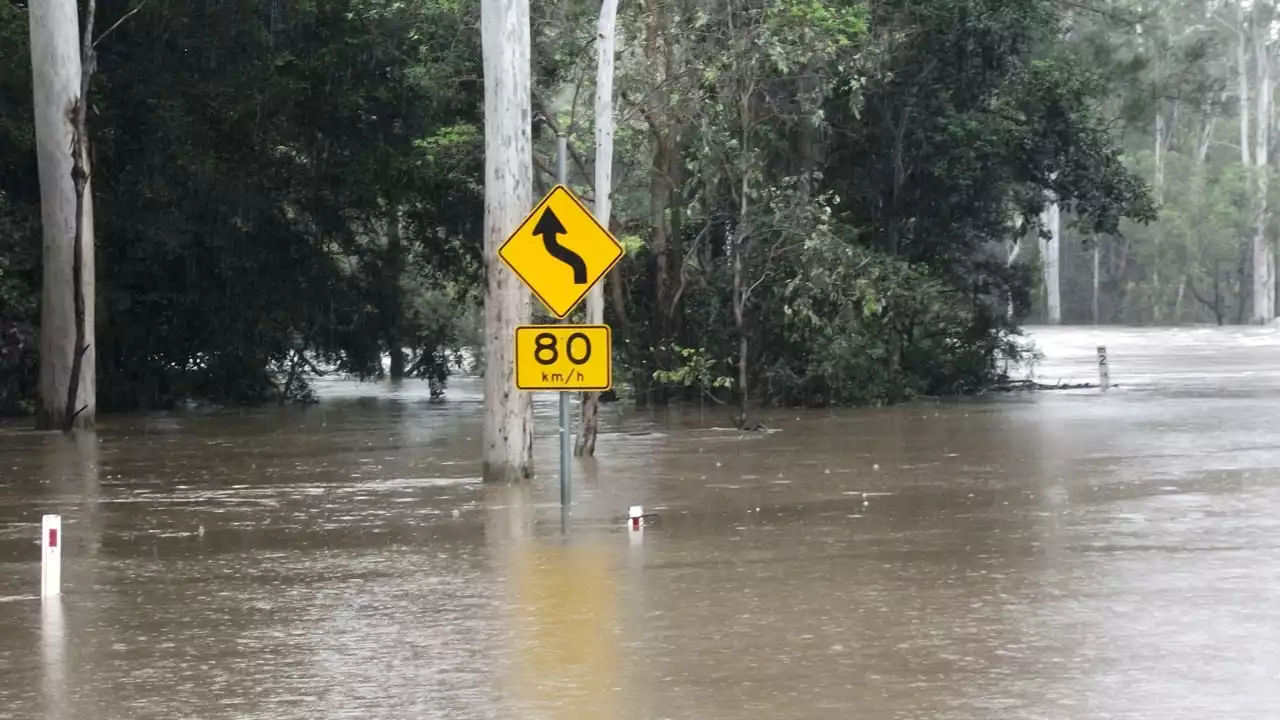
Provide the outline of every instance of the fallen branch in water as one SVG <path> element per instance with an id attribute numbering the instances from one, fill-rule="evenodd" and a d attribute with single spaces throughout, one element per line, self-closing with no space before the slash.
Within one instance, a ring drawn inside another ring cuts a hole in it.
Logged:
<path id="1" fill-rule="evenodd" d="M 1047 384 L 1029 380 L 1006 381 L 994 385 L 987 389 L 992 392 L 1033 391 L 1042 390 L 1066 390 L 1089 389 L 1099 389 L 1099 385 L 1095 383 L 1065 383 Z M 1113 383 L 1110 388 L 1119 387 Z"/>

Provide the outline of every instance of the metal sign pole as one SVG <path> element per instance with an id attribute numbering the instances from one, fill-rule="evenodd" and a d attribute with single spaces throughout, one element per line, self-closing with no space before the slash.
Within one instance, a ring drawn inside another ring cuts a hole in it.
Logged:
<path id="1" fill-rule="evenodd" d="M 558 394 L 559 398 L 560 480 L 560 497 L 562 508 L 567 508 L 570 504 L 570 487 L 571 483 L 570 456 L 571 451 L 569 437 L 569 401 L 568 392 L 561 390 Z M 557 138 L 556 176 L 558 185 L 567 185 L 567 168 L 568 140 L 566 134 L 560 133 Z M 567 315 L 562 321 L 565 325 L 571 322 Z"/>
<path id="2" fill-rule="evenodd" d="M 612 386 L 612 333 L 609 325 L 574 324 L 569 316 L 596 283 L 601 281 L 625 255 L 625 249 L 566 186 L 569 149 L 567 136 L 557 134 L 556 183 L 498 250 L 498 256 L 559 322 L 553 324 L 521 325 L 515 328 L 513 366 L 517 390 L 558 392 L 560 449 L 560 492 L 563 516 L 571 504 L 571 426 L 569 393 L 608 391 Z"/>

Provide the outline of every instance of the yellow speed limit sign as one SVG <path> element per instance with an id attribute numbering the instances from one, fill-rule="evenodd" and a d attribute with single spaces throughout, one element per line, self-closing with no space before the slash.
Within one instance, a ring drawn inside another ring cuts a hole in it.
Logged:
<path id="1" fill-rule="evenodd" d="M 530 325 L 517 327 L 515 334 L 515 364 L 517 389 L 525 390 L 604 391 L 611 389 L 611 360 L 612 356 L 611 329 L 608 325 Z"/>

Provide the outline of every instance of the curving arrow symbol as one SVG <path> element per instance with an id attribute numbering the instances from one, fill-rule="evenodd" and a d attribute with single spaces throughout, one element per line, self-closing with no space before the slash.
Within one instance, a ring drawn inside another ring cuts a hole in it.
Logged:
<path id="1" fill-rule="evenodd" d="M 584 259 L 576 253 L 558 243 L 556 235 L 567 234 L 566 230 L 551 208 L 547 208 L 539 219 L 533 230 L 533 235 L 542 235 L 542 240 L 547 251 L 552 257 L 570 266 L 573 271 L 573 282 L 577 285 L 587 284 L 587 269 Z"/>

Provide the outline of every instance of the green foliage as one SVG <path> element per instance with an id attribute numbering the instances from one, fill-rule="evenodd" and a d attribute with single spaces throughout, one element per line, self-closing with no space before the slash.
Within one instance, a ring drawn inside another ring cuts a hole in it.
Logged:
<path id="1" fill-rule="evenodd" d="M 35 391 L 37 376 L 37 328 L 38 314 L 35 299 L 36 270 L 35 259 L 38 243 L 34 218 L 26 216 L 8 202 L 5 192 L 0 189 L 0 415 L 30 412 L 33 408 L 30 403 Z"/>
<path id="2" fill-rule="evenodd" d="M 1254 4 L 1260 15 L 1245 7 L 1238 18 L 1236 5 L 1170 0 L 1157 4 L 1124 1 L 1110 4 L 1112 12 L 1080 14 L 1073 20 L 1071 41 L 1056 45 L 1052 55 L 1088 68 L 1110 87 L 1102 102 L 1106 113 L 1117 116 L 1130 171 L 1150 184 L 1161 203 L 1159 219 L 1146 225 L 1125 221 L 1110 227 L 1086 226 L 1070 234 L 1064 247 L 1064 321 L 1092 322 L 1093 248 L 1099 249 L 1098 298 L 1101 322 L 1152 324 L 1203 322 L 1240 322 L 1246 315 L 1252 292 L 1247 247 L 1259 209 L 1254 196 L 1259 169 L 1241 165 L 1237 54 L 1241 37 L 1245 37 L 1246 78 L 1250 88 L 1248 108 L 1251 137 L 1256 127 L 1254 25 L 1269 22 L 1266 4 Z M 1270 208 L 1280 198 L 1273 182 Z"/>
<path id="3" fill-rule="evenodd" d="M 761 37 L 758 42 L 775 68 L 781 73 L 791 73 L 800 68 L 841 58 L 843 53 L 856 50 L 867 30 L 865 5 L 835 3 L 825 0 L 774 0 L 764 5 Z"/>
<path id="4" fill-rule="evenodd" d="M 1091 232 L 1117 232 L 1122 221 L 1140 226 L 1155 217 L 1149 189 L 1128 167 L 1102 104 L 1109 89 L 1106 79 L 1066 53 L 1057 53 L 1060 8 L 1050 1 L 933 0 L 877 3 L 869 7 L 803 2 L 734 3 L 727 14 L 702 13 L 697 22 L 700 105 L 684 157 L 687 228 L 680 238 L 683 294 L 676 347 L 700 348 L 693 357 L 657 347 L 631 360 L 660 366 L 653 379 L 674 385 L 710 387 L 715 378 L 732 378 L 735 392 L 744 339 L 747 391 L 757 401 L 786 404 L 867 403 L 979 390 L 1003 379 L 1005 365 L 1023 354 L 1006 306 L 1026 307 L 1031 283 L 1027 265 L 1006 263 L 1002 252 L 1015 214 L 1035 222 L 1050 191 Z M 628 316 L 644 315 L 649 307 L 633 293 Z M 740 323 L 734 307 L 743 297 Z"/>
<path id="5" fill-rule="evenodd" d="M 718 389 L 732 389 L 734 382 L 731 376 L 722 374 L 721 370 L 727 363 L 712 358 L 704 348 L 687 348 L 676 344 L 669 348 L 678 365 L 671 370 L 655 370 L 652 377 L 660 382 L 687 387 L 699 388 L 709 392 Z"/>
<path id="6" fill-rule="evenodd" d="M 1100 75 L 1072 59 L 1034 61 L 1013 106 L 1022 121 L 1015 132 L 1022 132 L 1023 166 L 1016 168 L 1038 186 L 1052 190 L 1063 209 L 1085 219 L 1091 232 L 1117 234 L 1121 217 L 1146 224 L 1156 218 L 1155 207 L 1148 184 L 1124 166 L 1119 138 L 1111 132 L 1107 118 L 1100 113 L 1098 102 L 1107 89 Z M 1041 203 L 1028 203 L 1027 209 L 1038 214 Z"/>
<path id="7" fill-rule="evenodd" d="M 974 392 L 1002 379 L 1006 361 L 1021 359 L 1022 351 L 1011 329 L 993 326 L 983 306 L 953 290 L 921 264 L 912 264 L 859 244 L 847 227 L 836 222 L 819 198 L 811 230 L 777 270 L 778 282 L 764 285 L 751 309 L 757 319 L 750 333 L 754 348 L 750 378 L 756 400 L 779 405 L 843 405 L 905 400 L 917 396 Z M 695 350 L 675 344 L 671 369 L 654 371 L 653 378 L 662 383 L 699 389 L 703 395 L 723 399 L 717 389 L 735 389 L 736 340 L 721 291 L 712 286 L 692 292 L 686 317 L 705 346 Z M 776 204 L 768 213 L 778 216 Z"/>
<path id="8" fill-rule="evenodd" d="M 475 294 L 462 291 L 448 312 L 427 312 L 428 277 L 444 277 L 468 291 L 478 275 L 481 202 L 479 40 L 474 30 L 476 9 L 454 3 L 390 3 L 379 0 L 326 0 L 290 5 L 158 2 L 146 3 L 98 46 L 99 64 L 92 118 L 98 269 L 99 404 L 106 409 L 167 406 L 188 399 L 235 403 L 307 395 L 308 356 L 325 358 L 357 376 L 382 374 L 382 355 L 393 343 L 410 349 L 412 371 L 440 379 L 449 366 L 439 362 Z M 0 11 L 0 186 L 10 202 L 0 205 L 1 327 L 12 336 L 16 322 L 30 323 L 39 245 L 29 224 L 39 200 L 31 142 L 30 93 L 24 10 L 3 2 Z M 97 12 L 107 28 L 136 3 L 101 0 Z M 399 212 L 401 242 L 392 241 L 387 218 Z M 30 397 L 27 384 L 8 392 Z M 17 345 L 5 342 L 5 364 Z M 0 395 L 0 409 L 16 409 Z"/>
<path id="9" fill-rule="evenodd" d="M 1149 87 L 1143 53 L 1109 46 L 1093 32 L 1067 44 L 1061 5 L 1050 0 L 740 0 L 714 5 L 678 0 L 661 5 L 623 5 L 619 23 L 617 158 L 612 208 L 627 253 L 609 286 L 620 370 L 629 373 L 640 397 L 707 397 L 782 404 L 870 403 L 977 390 L 1001 379 L 1005 363 L 1023 353 L 1005 308 L 1028 304 L 1031 265 L 1005 262 L 1015 216 L 1034 221 L 1052 191 L 1082 236 L 1099 236 L 1118 285 L 1171 287 L 1142 272 L 1154 206 L 1140 175 L 1147 161 L 1125 157 L 1112 123 L 1114 87 Z M 382 376 L 384 353 L 405 348 L 404 374 L 430 379 L 438 389 L 480 342 L 483 128 L 477 7 L 452 1 L 316 0 L 287 6 L 152 0 L 102 42 L 92 122 L 98 261 L 99 402 L 106 408 L 158 407 L 194 399 L 228 403 L 308 396 L 314 360 L 364 378 Z M 0 393 L 0 411 L 22 410 L 33 389 L 39 236 L 24 10 L 4 2 L 0 6 Z M 596 5 L 560 0 L 533 7 L 534 66 L 539 109 L 570 135 L 583 159 L 571 163 L 571 185 L 589 194 Z M 1182 264 L 1206 288 L 1208 268 L 1243 228 L 1231 210 L 1244 186 L 1225 165 L 1211 163 L 1205 173 L 1165 191 L 1186 201 L 1165 225 L 1150 263 Z M 539 181 L 548 182 L 550 133 L 535 133 Z M 134 6 L 124 0 L 103 0 L 98 11 L 105 28 Z M 1123 264 L 1121 249 L 1142 261 Z"/>
<path id="10" fill-rule="evenodd" d="M 1021 351 L 1004 328 L 984 326 L 988 316 L 922 267 L 844 242 L 839 245 L 813 249 L 814 255 L 808 277 L 788 284 L 782 296 L 781 339 L 793 352 L 778 358 L 766 372 L 766 386 L 773 394 L 769 401 L 786 404 L 861 404 L 908 399 L 917 396 L 974 392 L 1001 378 L 1002 361 L 1019 357 Z"/>
<path id="11" fill-rule="evenodd" d="M 641 237 L 637 235 L 626 235 L 617 238 L 628 257 L 633 257 L 645 247 L 645 240 Z"/>
<path id="12" fill-rule="evenodd" d="M 31 412 L 37 379 L 38 323 L 37 291 L 39 280 L 39 251 L 38 189 L 30 182 L 36 173 L 31 104 L 31 79 L 26 15 L 17 5 L 0 2 L 0 415 Z"/>

